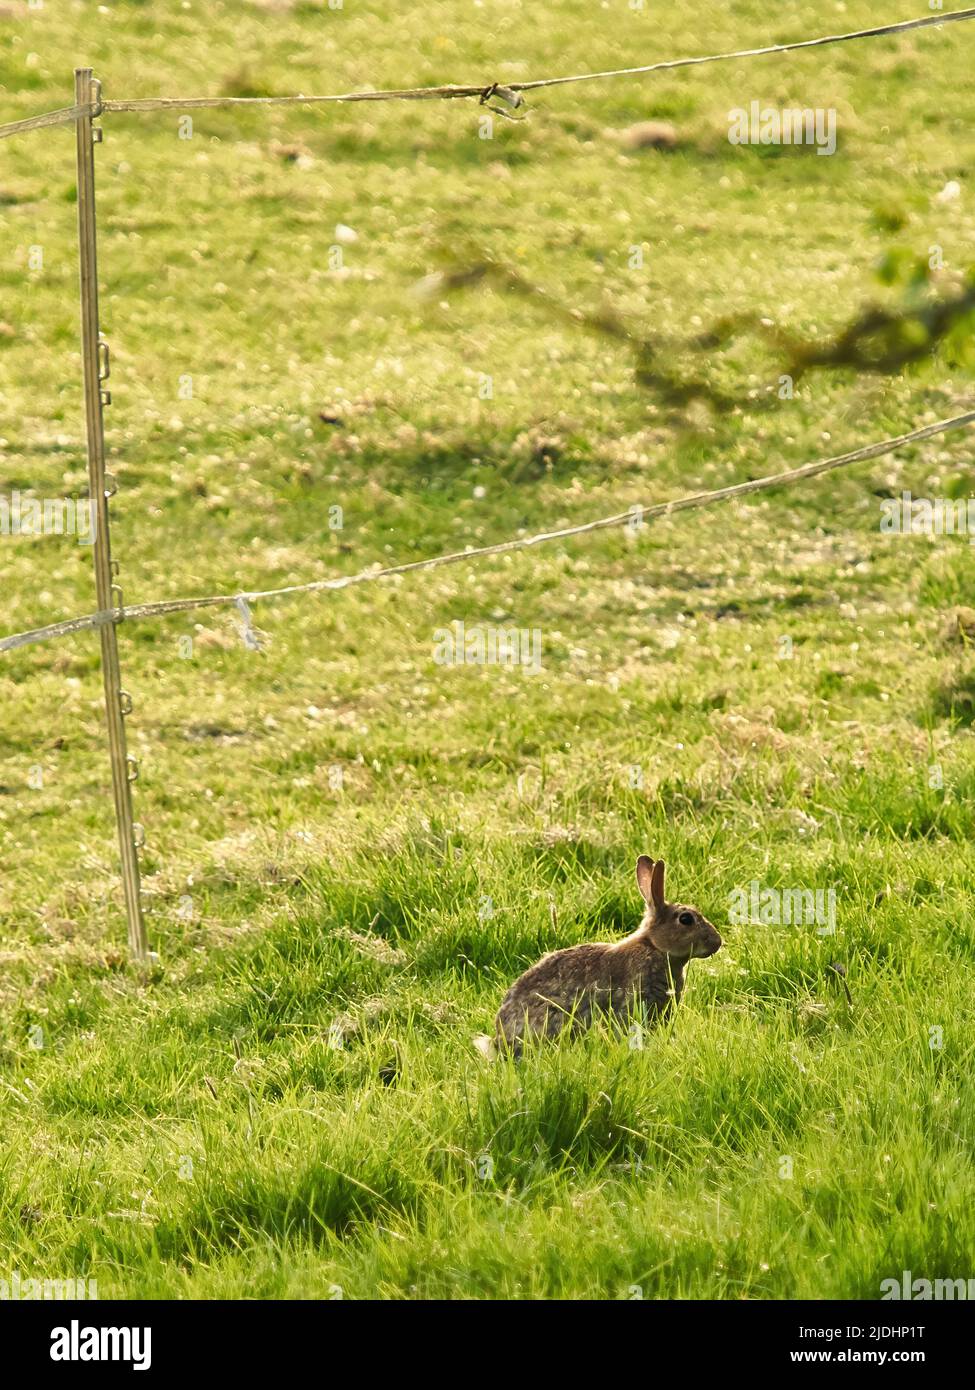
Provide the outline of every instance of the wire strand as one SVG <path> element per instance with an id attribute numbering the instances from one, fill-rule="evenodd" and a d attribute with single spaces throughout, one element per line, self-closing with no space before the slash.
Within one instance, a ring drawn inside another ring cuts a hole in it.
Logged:
<path id="1" fill-rule="evenodd" d="M 63 124 L 73 123 L 81 116 L 88 114 L 92 109 L 88 103 L 61 109 L 16 121 L 0 126 L 0 139 L 37 129 L 52 127 Z"/>
<path id="2" fill-rule="evenodd" d="M 549 87 L 640 75 L 713 63 L 780 54 L 863 39 L 893 35 L 975 18 L 975 7 L 843 33 L 707 55 L 684 57 L 631 67 L 512 82 L 357 91 L 327 95 L 292 95 L 261 97 L 166 97 L 106 100 L 97 108 L 76 106 L 1 125 L 0 138 L 73 121 L 81 115 L 104 112 L 135 113 L 177 108 L 183 110 L 206 108 L 417 100 L 487 99 L 495 94 L 501 98 Z"/>
<path id="3" fill-rule="evenodd" d="M 866 29 L 779 44 L 693 57 L 685 57 L 632 67 L 531 80 L 505 82 L 501 91 L 520 93 L 549 87 L 639 75 L 700 65 L 784 53 L 867 38 L 885 36 L 975 18 L 975 7 L 964 10 L 914 19 Z M 381 91 L 360 91 L 337 95 L 311 96 L 196 98 L 185 101 L 173 98 L 149 98 L 104 102 L 104 109 L 119 112 L 147 111 L 175 106 L 188 107 L 204 107 L 396 100 L 483 98 L 498 84 L 458 85 Z"/>
<path id="4" fill-rule="evenodd" d="M 513 90 L 522 92 L 544 87 L 626 76 L 633 76 L 659 71 L 724 61 L 784 53 L 872 37 L 878 37 L 975 18 L 975 7 L 963 10 L 914 19 L 866 29 L 779 44 L 696 57 L 688 57 L 658 62 L 643 66 L 506 84 Z"/>
<path id="5" fill-rule="evenodd" d="M 887 455 L 904 446 L 975 424 L 975 410 L 824 460 L 818 461 L 790 470 L 704 493 L 692 494 L 667 502 L 632 506 L 624 512 L 573 526 L 378 569 L 374 568 L 354 574 L 271 589 L 158 601 L 94 613 L 13 635 L 0 640 L 1 652 L 99 627 L 112 621 L 138 620 L 214 607 L 273 600 L 298 594 L 340 590 L 360 584 L 531 548 L 537 545 L 633 523 L 635 517 L 643 521 L 709 505 L 791 483 L 869 459 Z"/>

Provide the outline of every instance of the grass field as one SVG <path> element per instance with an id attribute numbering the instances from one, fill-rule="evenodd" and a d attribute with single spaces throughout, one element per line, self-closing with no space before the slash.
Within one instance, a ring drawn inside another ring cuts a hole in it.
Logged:
<path id="1" fill-rule="evenodd" d="M 589 1298 L 877 1298 L 883 1278 L 973 1276 L 975 661 L 953 612 L 973 602 L 975 552 L 963 537 L 888 537 L 879 531 L 881 497 L 973 494 L 971 436 L 956 435 L 746 502 L 435 573 L 254 608 L 265 649 L 249 651 L 224 612 L 123 626 L 119 636 L 130 717 L 154 967 L 127 966 L 95 638 L 89 634 L 4 655 L 0 667 L 0 1277 L 96 1277 L 102 1297 Z M 103 329 L 112 347 L 112 536 L 127 601 L 284 585 L 552 528 L 822 458 L 971 407 L 973 373 L 953 351 L 891 378 L 815 372 L 779 400 L 775 354 L 751 337 L 702 368 L 742 406 L 675 410 L 637 383 L 628 351 L 494 285 L 423 300 L 416 282 L 485 249 L 569 308 L 614 307 L 650 335 L 684 340 L 728 313 L 756 311 L 808 338 L 833 335 L 865 305 L 899 300 L 882 267 L 942 250 L 933 285 L 948 290 L 975 260 L 975 23 L 893 38 L 531 95 L 529 119 L 481 134 L 482 109 L 465 102 L 195 111 L 189 140 L 177 112 L 108 116 L 97 153 Z M 0 6 L 0 121 L 71 104 L 73 66 L 90 62 L 109 97 L 277 93 L 531 78 L 806 37 L 921 14 L 918 2 L 671 7 L 503 0 L 412 5 L 57 3 Z M 62 126 L 0 145 L 0 493 L 77 494 L 86 484 L 78 329 L 73 130 Z M 635 1049 L 606 1032 L 490 1067 L 472 1050 L 511 979 L 547 949 L 631 930 L 641 911 L 632 865 L 641 851 L 667 859 L 671 888 L 719 925 L 726 948 L 692 967 L 678 1018 Z M 1 537 L 4 634 L 93 609 L 91 555 L 73 537 Z M 729 145 L 727 111 L 753 101 L 837 110 L 838 152 Z M 455 621 L 541 631 L 543 671 L 436 664 L 433 634 Z M 836 892 L 836 929 L 727 923 L 732 892 L 749 884 Z M 618 133 L 648 117 L 674 123 L 678 149 L 631 151 Z"/>

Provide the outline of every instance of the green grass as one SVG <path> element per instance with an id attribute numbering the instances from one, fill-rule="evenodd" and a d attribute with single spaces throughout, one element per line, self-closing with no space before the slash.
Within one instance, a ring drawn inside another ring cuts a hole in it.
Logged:
<path id="1" fill-rule="evenodd" d="M 102 1296 L 476 1298 L 877 1297 L 884 1277 L 973 1274 L 973 672 L 971 647 L 948 614 L 973 600 L 975 553 L 963 540 L 883 537 L 880 497 L 971 495 L 971 441 L 955 435 L 751 502 L 403 580 L 253 609 L 270 642 L 254 654 L 219 610 L 120 629 L 138 806 L 155 967 L 126 966 L 96 645 L 91 634 L 6 654 L 0 667 L 0 1276 L 97 1278 Z M 946 291 L 972 260 L 975 96 L 968 78 L 975 26 L 944 31 L 532 96 L 530 118 L 481 140 L 473 103 L 195 112 L 193 139 L 178 139 L 178 112 L 108 117 L 97 154 L 103 327 L 112 347 L 113 540 L 127 601 L 291 583 L 548 528 L 789 467 L 971 407 L 971 373 L 948 353 L 893 380 L 810 374 L 793 400 L 762 403 L 778 374 L 768 350 L 748 342 L 716 373 L 744 402 L 732 415 L 675 414 L 635 385 L 630 357 L 494 287 L 424 304 L 411 289 L 447 258 L 484 245 L 570 306 L 615 305 L 654 334 L 682 339 L 731 311 L 760 311 L 805 335 L 834 333 L 865 303 L 895 301 L 877 266 L 942 247 Z M 693 17 L 655 7 L 438 3 L 398 10 L 349 0 L 341 12 L 313 5 L 60 6 L 0 17 L 0 120 L 70 103 L 72 67 L 90 61 L 109 96 L 348 90 L 356 86 L 517 79 L 802 37 L 918 14 L 917 5 L 712 6 Z M 3 142 L 0 194 L 0 488 L 54 497 L 84 489 L 72 132 L 67 127 Z M 489 1067 L 471 1049 L 511 979 L 547 948 L 628 931 L 639 914 L 632 862 L 641 851 L 667 859 L 673 893 L 700 906 L 727 937 L 714 960 L 694 963 L 678 1018 L 636 1050 L 607 1031 Z M 4 633 L 93 608 L 90 553 L 70 538 L 3 538 Z M 750 101 L 837 107 L 838 154 L 730 147 L 726 112 Z M 543 673 L 436 665 L 433 632 L 455 620 L 542 630 Z M 724 925 L 732 890 L 750 883 L 837 890 L 837 935 L 802 928 Z M 614 132 L 650 116 L 674 121 L 684 141 L 675 153 L 625 152 Z M 328 264 L 338 222 L 357 230 L 338 274 Z M 829 966 L 845 964 L 852 1008 Z"/>

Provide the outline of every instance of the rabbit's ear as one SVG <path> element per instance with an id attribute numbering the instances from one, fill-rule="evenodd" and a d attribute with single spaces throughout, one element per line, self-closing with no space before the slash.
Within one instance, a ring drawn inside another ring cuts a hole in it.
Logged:
<path id="1" fill-rule="evenodd" d="M 651 895 L 653 906 L 658 910 L 662 909 L 665 904 L 664 890 L 665 868 L 665 862 L 659 860 L 654 862 L 651 880 Z"/>
<path id="2" fill-rule="evenodd" d="M 655 862 L 647 856 L 643 855 L 637 859 L 636 873 L 638 885 L 645 902 L 651 907 L 656 905 L 653 886 L 656 869 Z"/>

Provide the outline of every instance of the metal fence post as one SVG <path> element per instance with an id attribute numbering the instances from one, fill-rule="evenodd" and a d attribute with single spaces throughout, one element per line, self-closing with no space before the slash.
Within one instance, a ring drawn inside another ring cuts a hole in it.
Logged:
<path id="1" fill-rule="evenodd" d="M 142 842 L 141 828 L 133 822 L 131 784 L 138 774 L 137 762 L 127 754 L 124 717 L 132 708 L 131 698 L 122 690 L 116 624 L 121 620 L 122 592 L 116 581 L 119 567 L 111 557 L 108 502 L 115 490 L 115 480 L 106 474 L 103 408 L 112 399 L 105 383 L 109 374 L 109 352 L 99 330 L 97 261 L 97 239 L 93 147 L 103 134 L 92 122 L 100 113 L 100 86 L 89 68 L 75 69 L 75 103 L 84 110 L 76 119 L 81 332 L 87 436 L 89 494 L 95 531 L 93 549 L 98 611 L 106 618 L 100 625 L 101 658 L 115 808 L 131 957 L 139 961 L 148 958 L 148 946 L 141 897 L 138 849 Z"/>

